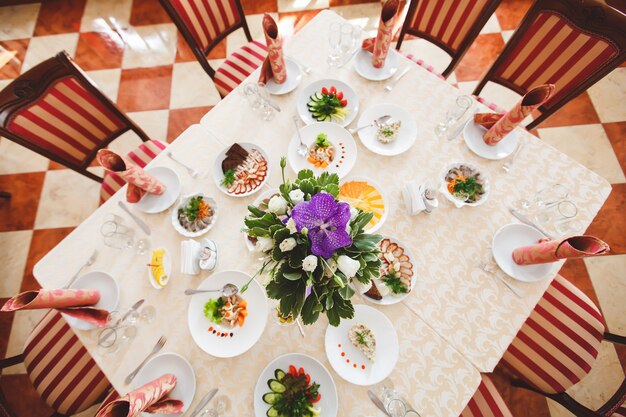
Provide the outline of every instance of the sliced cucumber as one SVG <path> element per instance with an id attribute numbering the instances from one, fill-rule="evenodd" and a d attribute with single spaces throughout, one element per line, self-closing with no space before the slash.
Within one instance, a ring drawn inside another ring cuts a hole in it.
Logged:
<path id="1" fill-rule="evenodd" d="M 265 403 L 270 404 L 274 404 L 278 401 L 279 401 L 282 396 L 283 395 L 278 393 L 272 392 L 270 392 L 265 394 L 262 398 Z"/>
<path id="2" fill-rule="evenodd" d="M 278 411 L 273 407 L 270 407 L 267 411 L 266 413 L 267 417 L 278 417 L 279 415 Z"/>
<path id="3" fill-rule="evenodd" d="M 286 388 L 282 383 L 277 380 L 273 379 L 272 379 L 268 381 L 268 385 L 271 390 L 275 393 L 281 393 L 285 392 Z"/>
<path id="4" fill-rule="evenodd" d="M 275 372 L 275 379 L 281 382 L 285 375 L 285 372 L 283 370 L 279 369 L 278 368 Z"/>

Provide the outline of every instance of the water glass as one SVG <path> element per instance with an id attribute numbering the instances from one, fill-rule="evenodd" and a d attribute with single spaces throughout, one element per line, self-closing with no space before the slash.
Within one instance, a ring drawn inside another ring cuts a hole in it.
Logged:
<path id="1" fill-rule="evenodd" d="M 535 217 L 538 222 L 545 224 L 552 222 L 559 222 L 574 218 L 577 215 L 578 211 L 576 204 L 569 200 L 563 200 L 557 202 L 539 206 L 536 213 Z"/>
<path id="2" fill-rule="evenodd" d="M 134 325 L 139 323 L 148 324 L 152 323 L 156 317 L 156 308 L 151 305 L 146 305 L 139 311 L 134 311 L 130 313 L 126 320 L 129 324 Z"/>
<path id="3" fill-rule="evenodd" d="M 471 97 L 467 95 L 461 95 L 456 98 L 455 103 L 446 113 L 445 120 L 439 123 L 435 129 L 436 135 L 440 138 L 446 138 L 449 140 L 455 139 L 451 135 L 456 131 L 459 124 L 462 123 L 463 117 L 466 113 L 473 105 L 473 101 Z"/>
<path id="4" fill-rule="evenodd" d="M 334 67 L 339 65 L 339 61 L 342 54 L 341 50 L 342 44 L 341 42 L 342 38 L 342 24 L 336 22 L 330 24 L 329 29 L 329 53 L 327 57 L 327 62 L 330 67 Z"/>
<path id="5" fill-rule="evenodd" d="M 275 110 L 269 104 L 270 100 L 270 95 L 266 88 L 265 84 L 259 83 L 246 83 L 242 89 L 242 94 L 244 98 L 250 105 L 252 109 L 255 113 L 260 114 L 263 120 L 268 121 L 272 119 L 275 115 Z"/>
<path id="6" fill-rule="evenodd" d="M 137 336 L 137 328 L 134 326 L 120 321 L 121 317 L 120 312 L 114 311 L 110 313 L 110 323 L 114 323 L 112 325 L 101 330 L 98 336 L 98 350 L 101 355 L 117 353 L 119 349 Z"/>
<path id="7" fill-rule="evenodd" d="M 568 197 L 568 193 L 567 189 L 564 185 L 556 183 L 540 190 L 535 197 L 535 201 L 538 207 L 549 207 L 555 205 L 560 202 L 564 200 Z"/>
<path id="8" fill-rule="evenodd" d="M 259 83 L 257 87 L 258 95 L 261 100 L 261 107 L 260 111 L 262 119 L 265 121 L 269 121 L 273 119 L 275 115 L 275 109 L 269 104 L 271 99 L 268 91 L 265 84 Z"/>

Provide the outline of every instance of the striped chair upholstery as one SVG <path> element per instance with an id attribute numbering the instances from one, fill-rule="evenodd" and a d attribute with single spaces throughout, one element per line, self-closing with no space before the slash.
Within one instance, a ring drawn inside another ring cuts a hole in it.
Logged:
<path id="1" fill-rule="evenodd" d="M 563 277 L 557 275 L 524 324 L 502 358 L 504 364 L 531 385 L 548 394 L 561 393 L 581 380 L 590 370 L 597 356 L 605 328 L 602 315 L 593 302 L 581 291 Z"/>
<path id="2" fill-rule="evenodd" d="M 226 96 L 231 91 L 235 88 L 257 68 L 262 64 L 267 54 L 267 47 L 263 44 L 257 41 L 253 41 L 243 46 L 239 50 L 230 55 L 222 65 L 217 70 L 213 79 L 218 90 L 222 97 Z"/>
<path id="3" fill-rule="evenodd" d="M 82 411 L 102 400 L 108 393 L 111 388 L 110 383 L 60 313 L 50 310 L 38 324 L 26 341 L 24 352 L 24 361 L 29 377 L 41 398 L 52 408 L 62 414 L 71 415 Z"/>
<path id="4" fill-rule="evenodd" d="M 423 60 L 416 57 L 412 54 L 407 54 L 406 57 L 410 60 L 428 71 L 432 73 L 443 80 L 445 80 L 445 77 L 441 74 L 437 72 L 436 71 L 433 66 L 426 63 Z"/>
<path id="5" fill-rule="evenodd" d="M 481 374 L 481 382 L 478 388 L 461 414 L 460 417 L 513 417 L 510 411 L 491 380 L 488 376 Z"/>
<path id="6" fill-rule="evenodd" d="M 150 141 L 142 143 L 139 147 L 127 154 L 127 157 L 135 164 L 143 168 L 163 150 L 167 147 L 165 144 L 157 140 L 150 140 Z M 116 192 L 127 183 L 118 175 L 107 171 L 105 173 L 104 180 L 101 186 L 100 196 L 101 204 L 105 202 Z"/>

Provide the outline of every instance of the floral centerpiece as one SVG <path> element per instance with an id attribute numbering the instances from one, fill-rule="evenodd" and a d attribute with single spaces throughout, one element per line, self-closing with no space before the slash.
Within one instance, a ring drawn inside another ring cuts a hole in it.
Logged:
<path id="1" fill-rule="evenodd" d="M 257 247 L 268 256 L 257 274 L 268 272 L 270 279 L 266 287 L 268 298 L 279 300 L 279 308 L 282 314 L 291 314 L 294 318 L 301 317 L 304 324 L 313 324 L 321 313 L 325 313 L 333 326 L 339 325 L 341 319 L 353 318 L 354 310 L 351 300 L 355 292 L 349 284 L 351 279 L 366 284 L 379 275 L 380 265 L 378 245 L 381 235 L 366 234 L 363 229 L 373 217 L 373 213 L 363 212 L 336 198 L 339 193 L 339 179 L 337 175 L 325 172 L 316 177 L 311 170 L 301 170 L 294 181 L 286 180 L 284 171 L 287 162 L 283 156 L 280 163 L 283 181 L 279 188 L 279 194 L 270 198 L 266 212 L 253 205 L 248 206 L 248 214 L 245 219 L 245 233 L 257 239 Z"/>

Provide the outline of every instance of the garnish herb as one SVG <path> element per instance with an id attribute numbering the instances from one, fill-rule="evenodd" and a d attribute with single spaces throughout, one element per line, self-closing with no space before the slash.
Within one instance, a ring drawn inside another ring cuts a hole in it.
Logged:
<path id="1" fill-rule="evenodd" d="M 392 272 L 382 278 L 385 283 L 391 290 L 394 294 L 398 294 L 407 293 L 408 291 L 405 285 L 401 282 L 400 278 L 396 272 Z"/>
<path id="2" fill-rule="evenodd" d="M 210 320 L 214 323 L 219 324 L 221 323 L 222 316 L 221 311 L 225 304 L 221 296 L 216 299 L 211 299 L 205 303 L 204 308 L 204 315 Z"/>
<path id="3" fill-rule="evenodd" d="M 316 139 L 316 147 L 321 148 L 327 148 L 331 146 L 333 145 L 328 141 L 327 136 L 325 133 L 319 133 Z"/>
<path id="4" fill-rule="evenodd" d="M 235 181 L 235 171 L 233 170 L 227 170 L 224 174 L 224 178 L 222 179 L 221 184 L 222 185 L 226 187 L 230 187 Z"/>
<path id="5" fill-rule="evenodd" d="M 477 182 L 472 176 L 468 178 L 464 179 L 457 178 L 454 187 L 454 192 L 457 193 L 467 194 L 470 198 L 477 193 L 482 192 L 483 186 Z"/>

